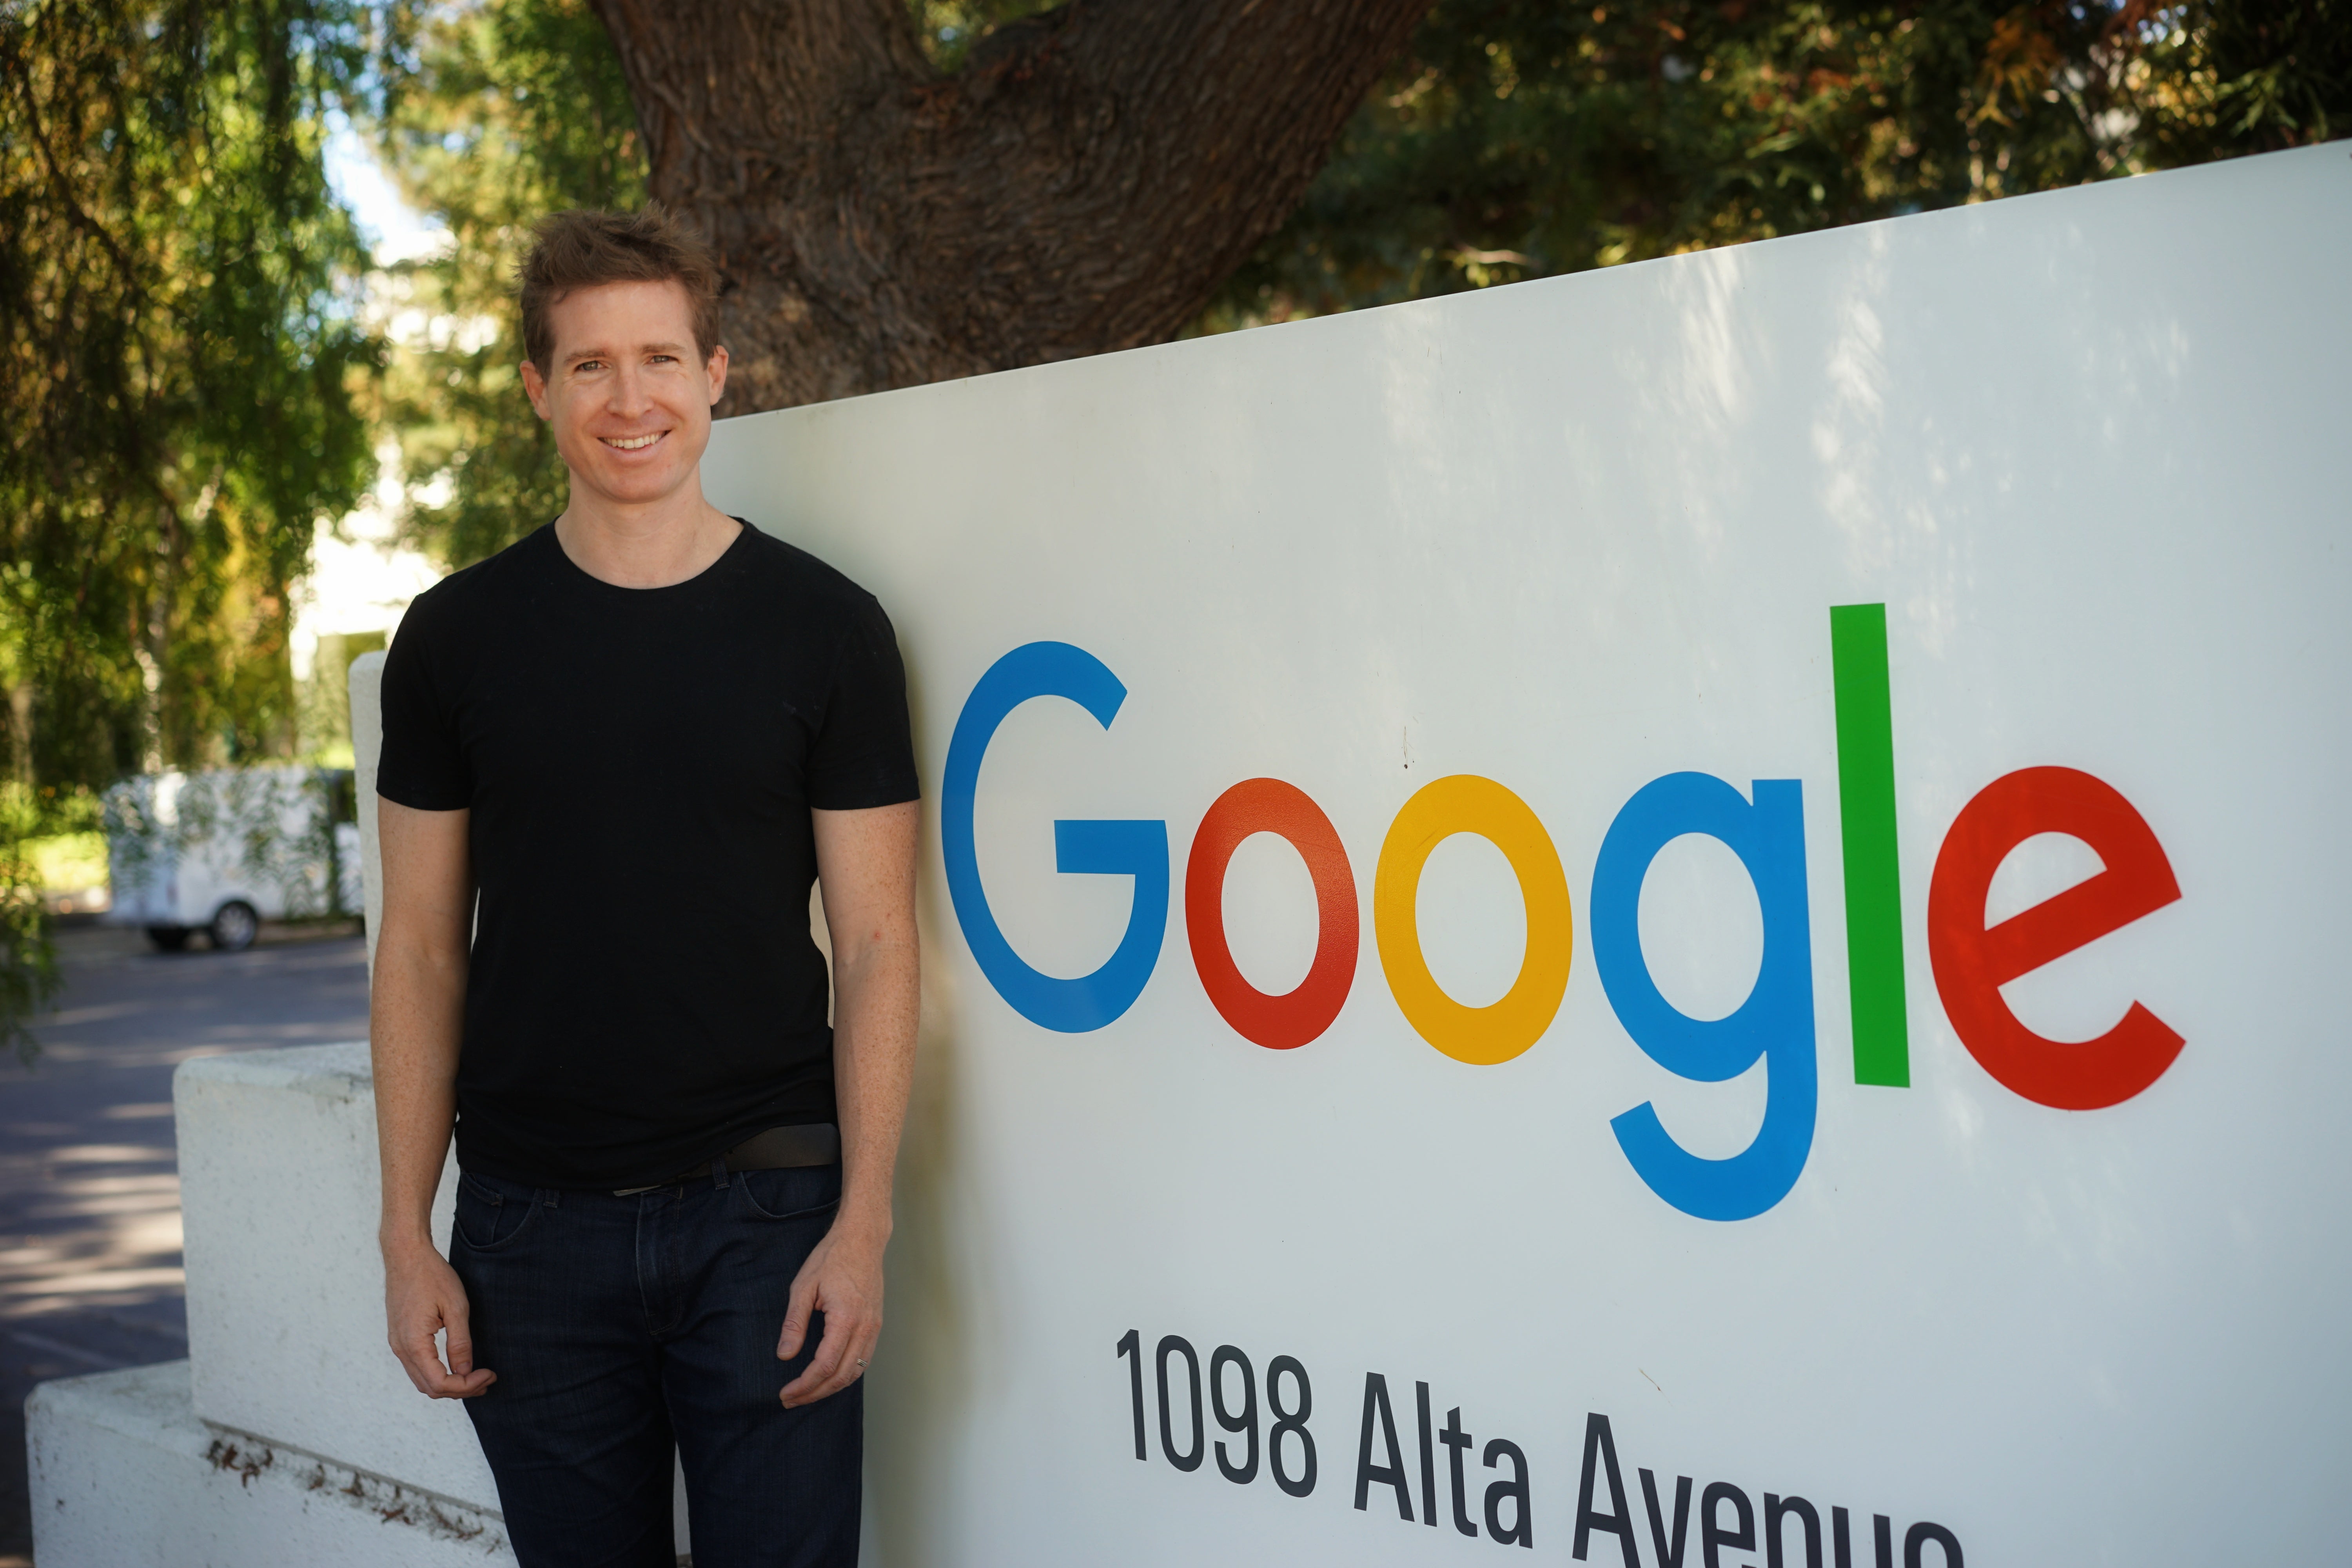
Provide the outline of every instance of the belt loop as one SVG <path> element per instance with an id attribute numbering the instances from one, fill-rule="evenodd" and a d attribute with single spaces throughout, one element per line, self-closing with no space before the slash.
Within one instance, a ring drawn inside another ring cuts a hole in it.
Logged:
<path id="1" fill-rule="evenodd" d="M 729 1184 L 729 1178 L 726 1155 L 722 1152 L 714 1156 L 710 1163 L 710 1172 L 715 1186 L 719 1189 L 725 1189 Z"/>
<path id="2" fill-rule="evenodd" d="M 561 1193 L 560 1189 L 541 1189 L 537 1195 L 551 1210 L 559 1206 Z"/>

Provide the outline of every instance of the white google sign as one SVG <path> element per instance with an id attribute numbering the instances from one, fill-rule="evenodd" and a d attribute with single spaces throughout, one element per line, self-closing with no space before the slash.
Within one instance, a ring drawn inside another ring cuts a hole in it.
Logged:
<path id="1" fill-rule="evenodd" d="M 707 471 L 721 503 L 837 563 L 882 596 L 909 657 L 931 816 L 929 1025 L 873 1404 L 873 1550 L 887 1563 L 1421 1563 L 1511 1548 L 1629 1568 L 2324 1561 L 2351 1453 L 2349 1047 L 2336 978 L 2352 940 L 2352 468 L 2345 459 L 2352 159 L 2338 146 L 724 424 Z"/>

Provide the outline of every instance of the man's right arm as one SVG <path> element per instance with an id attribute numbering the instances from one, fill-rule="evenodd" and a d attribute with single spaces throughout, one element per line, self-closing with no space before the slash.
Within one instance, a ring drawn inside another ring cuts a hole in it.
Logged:
<path id="1" fill-rule="evenodd" d="M 417 1389 L 434 1397 L 469 1397 L 487 1390 L 496 1374 L 473 1365 L 467 1300 L 456 1274 L 432 1243 L 430 1215 L 456 1118 L 454 1087 L 461 1039 L 474 894 L 468 851 L 468 811 L 421 811 L 380 797 L 378 820 L 383 892 L 371 999 L 370 1030 L 381 1160 L 383 1205 L 380 1238 L 384 1268 L 389 1343 Z M 435 1344 L 436 1333 L 446 1330 L 446 1366 Z"/>

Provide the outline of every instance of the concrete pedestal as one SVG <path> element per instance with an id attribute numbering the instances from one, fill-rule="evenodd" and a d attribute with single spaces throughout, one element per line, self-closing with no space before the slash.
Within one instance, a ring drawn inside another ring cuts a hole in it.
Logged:
<path id="1" fill-rule="evenodd" d="M 46 1568 L 435 1568 L 512 1560 L 496 1512 L 419 1489 L 323 1457 L 211 1425 L 195 1415 L 187 1361 L 42 1384 L 27 1404 L 36 1561 Z"/>
<path id="2" fill-rule="evenodd" d="M 190 1362 L 44 1384 L 28 1404 L 35 1544 L 40 1568 L 188 1568 L 196 1564 L 439 1563 L 509 1558 L 492 1480 L 462 1406 L 418 1395 L 384 1344 L 382 1272 L 375 1244 L 380 1189 L 368 1047 L 353 1043 L 199 1058 L 179 1068 L 173 1084 L 184 1215 Z M 446 1172 L 433 1222 L 436 1240 L 446 1247 L 455 1171 Z M 677 1503 L 678 1551 L 688 1551 L 682 1485 Z"/>
<path id="3" fill-rule="evenodd" d="M 356 1043 L 198 1058 L 179 1068 L 174 1082 L 187 1264 L 187 1312 L 195 1413 L 201 1419 L 302 1449 L 494 1510 L 497 1491 L 461 1405 L 420 1397 L 386 1346 L 377 1231 L 380 1198 L 372 1082 L 366 1045 Z M 456 1179 L 454 1163 L 445 1171 L 434 1217 L 436 1242 L 446 1249 Z"/>

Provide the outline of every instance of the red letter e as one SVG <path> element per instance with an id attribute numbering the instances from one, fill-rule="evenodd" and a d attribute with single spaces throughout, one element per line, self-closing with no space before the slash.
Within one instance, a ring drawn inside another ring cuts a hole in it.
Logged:
<path id="1" fill-rule="evenodd" d="M 2000 994 L 2000 986 L 2179 899 L 2178 884 L 2159 841 L 2135 808 L 2116 789 L 2088 773 L 2059 766 L 2014 771 L 1987 786 L 1959 814 L 1939 850 L 1928 897 L 1927 938 L 1933 972 L 1946 1011 L 1963 1043 L 1993 1078 L 2021 1097 L 2058 1109 L 2095 1110 L 2137 1096 L 2166 1071 L 2184 1040 L 2137 1001 L 2116 1026 L 2097 1039 L 2073 1045 L 2040 1037 L 2018 1020 Z M 2099 873 L 1989 930 L 1983 924 L 1991 878 L 2011 851 L 2026 839 L 2042 833 L 2064 834 L 2087 843 L 2105 866 Z"/>

